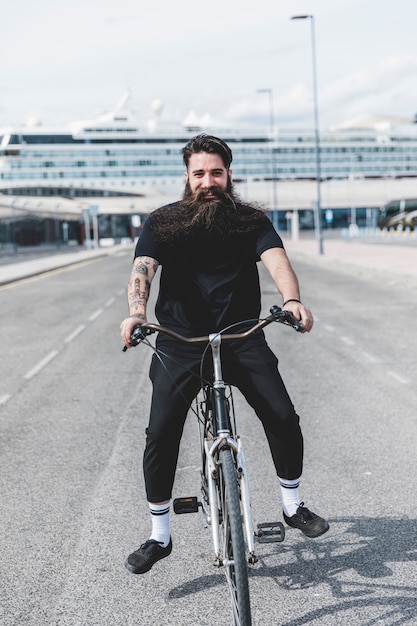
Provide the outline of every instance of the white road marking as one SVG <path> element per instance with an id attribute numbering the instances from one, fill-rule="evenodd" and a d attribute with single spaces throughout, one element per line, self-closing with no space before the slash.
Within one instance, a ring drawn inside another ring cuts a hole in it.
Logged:
<path id="1" fill-rule="evenodd" d="M 335 327 L 334 327 L 330 325 L 324 325 L 324 327 L 327 331 L 332 332 L 336 331 L 335 330 Z"/>
<path id="2" fill-rule="evenodd" d="M 85 325 L 80 325 L 64 340 L 66 344 L 70 342 L 74 339 L 86 328 Z"/>
<path id="3" fill-rule="evenodd" d="M 8 401 L 12 396 L 10 394 L 6 394 L 2 396 L 0 396 L 0 405 L 3 405 L 7 403 Z"/>
<path id="4" fill-rule="evenodd" d="M 57 349 L 51 352 L 35 366 L 25 374 L 24 379 L 29 380 L 37 374 L 51 361 L 60 353 Z M 86 326 L 84 325 L 80 325 L 68 336 L 65 338 L 64 343 L 69 343 L 85 330 Z M 104 310 L 103 308 L 99 308 L 89 317 L 89 321 L 93 322 L 102 314 Z M 6 404 L 11 397 L 11 394 L 6 394 L 0 397 L 0 405 Z M 115 301 L 114 296 L 106 302 L 104 306 L 107 307 L 111 306 Z M 123 294 L 125 290 L 121 289 L 119 295 Z"/>
<path id="5" fill-rule="evenodd" d="M 340 336 L 341 340 L 347 345 L 352 346 L 355 344 L 355 341 L 350 338 L 345 336 Z"/>
<path id="6" fill-rule="evenodd" d="M 89 317 L 89 321 L 94 321 L 103 313 L 103 309 L 101 308 L 96 311 Z"/>
<path id="7" fill-rule="evenodd" d="M 24 378 L 26 379 L 30 379 L 38 373 L 51 361 L 60 353 L 56 350 L 55 350 L 51 352 L 34 367 L 28 372 L 25 374 Z"/>
<path id="8" fill-rule="evenodd" d="M 397 373 L 392 371 L 388 371 L 387 374 L 393 378 L 398 382 L 405 385 L 408 384 L 410 384 L 410 380 L 404 377 Z"/>
<path id="9" fill-rule="evenodd" d="M 362 351 L 361 353 L 364 358 L 369 362 L 372 363 L 376 363 L 380 362 L 380 359 L 373 355 L 365 351 Z"/>

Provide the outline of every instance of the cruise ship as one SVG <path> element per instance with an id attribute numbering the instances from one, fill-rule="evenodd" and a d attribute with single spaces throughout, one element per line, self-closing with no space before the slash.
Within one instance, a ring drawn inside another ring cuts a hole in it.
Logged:
<path id="1" fill-rule="evenodd" d="M 317 146 L 314 130 L 278 129 L 273 136 L 267 129 L 227 129 L 193 124 L 191 118 L 183 124 L 167 124 L 157 117 L 149 123 L 140 124 L 130 109 L 130 95 L 126 94 L 112 111 L 101 114 L 96 120 L 75 122 L 66 128 L 49 128 L 38 125 L 0 128 L 0 245 L 13 238 L 20 245 L 32 245 L 45 241 L 81 242 L 97 231 L 101 238 L 118 239 L 135 236 L 150 210 L 179 198 L 184 184 L 184 169 L 181 153 L 182 147 L 195 133 L 206 132 L 221 136 L 233 149 L 233 177 L 237 191 L 243 200 L 261 202 L 270 209 L 278 224 L 284 223 L 288 212 L 299 211 L 302 226 L 312 227 L 314 207 L 317 200 Z M 319 157 L 321 197 L 321 208 L 327 220 L 331 216 L 332 226 L 345 225 L 347 220 L 375 222 L 375 211 L 387 202 L 400 198 L 417 197 L 417 124 L 412 120 L 375 119 L 321 132 Z"/>

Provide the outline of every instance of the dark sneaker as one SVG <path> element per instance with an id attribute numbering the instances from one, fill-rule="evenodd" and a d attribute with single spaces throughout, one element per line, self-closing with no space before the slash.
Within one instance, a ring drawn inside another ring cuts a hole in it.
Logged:
<path id="1" fill-rule="evenodd" d="M 172 550 L 172 542 L 170 538 L 169 544 L 165 547 L 155 540 L 149 539 L 144 543 L 134 552 L 129 555 L 125 562 L 125 566 L 132 574 L 143 574 L 150 570 L 156 562 L 168 556 Z"/>
<path id="2" fill-rule="evenodd" d="M 304 507 L 304 502 L 301 502 L 296 512 L 293 516 L 289 517 L 284 513 L 283 514 L 284 520 L 290 527 L 300 529 L 308 538 L 315 538 L 320 536 L 329 530 L 329 525 L 327 521 L 309 510 L 307 507 Z"/>

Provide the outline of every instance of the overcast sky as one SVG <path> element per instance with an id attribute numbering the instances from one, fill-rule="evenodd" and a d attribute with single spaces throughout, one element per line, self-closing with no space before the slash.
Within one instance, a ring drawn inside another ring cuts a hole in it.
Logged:
<path id="1" fill-rule="evenodd" d="M 135 108 L 142 122 L 152 117 L 152 103 L 159 100 L 163 104 L 161 119 L 183 121 L 192 110 L 197 118 L 208 116 L 216 123 L 229 126 L 268 125 L 269 97 L 256 91 L 267 87 L 273 91 L 275 123 L 280 127 L 311 127 L 313 123 L 311 33 L 309 20 L 289 20 L 294 14 L 314 14 L 315 20 L 320 126 L 327 129 L 357 116 L 388 115 L 412 118 L 417 111 L 417 3 L 412 0 L 225 0 L 196 1 L 186 0 L 35 0 L 3 0 L 0 46 L 0 126 L 38 118 L 46 125 L 69 123 L 77 119 L 90 119 L 116 103 L 128 87 L 132 93 Z"/>

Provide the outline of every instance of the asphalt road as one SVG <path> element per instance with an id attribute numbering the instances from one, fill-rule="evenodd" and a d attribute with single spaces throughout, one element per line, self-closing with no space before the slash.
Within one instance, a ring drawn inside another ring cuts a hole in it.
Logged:
<path id="1" fill-rule="evenodd" d="M 1 288 L 0 433 L 1 484 L 0 623 L 5 626 L 162 626 L 224 625 L 231 623 L 228 599 L 222 572 L 212 566 L 210 535 L 201 515 L 172 516 L 173 554 L 144 576 L 131 576 L 123 566 L 124 558 L 148 536 L 149 528 L 141 465 L 150 391 L 147 375 L 150 353 L 141 348 L 122 354 L 118 326 L 126 312 L 125 289 L 131 262 L 131 250 Z M 417 294 L 406 282 L 376 273 L 297 260 L 294 264 L 302 284 L 303 300 L 310 305 L 317 319 L 313 332 L 305 337 L 278 325 L 267 329 L 268 340 L 279 355 L 282 372 L 302 421 L 306 450 L 302 494 L 308 506 L 330 519 L 331 530 L 319 540 L 309 540 L 290 528 L 283 544 L 259 544 L 259 563 L 251 569 L 250 580 L 253 621 L 256 626 L 413 625 L 417 624 L 417 567 L 415 498 L 417 433 L 416 408 L 417 336 L 415 326 Z M 238 396 L 237 405 L 248 463 L 254 522 L 281 520 L 278 487 L 264 436 L 257 421 Z M 197 428 L 191 415 L 185 430 L 174 495 L 198 495 Z M 264 311 L 279 301 L 268 278 L 263 277 Z"/>

